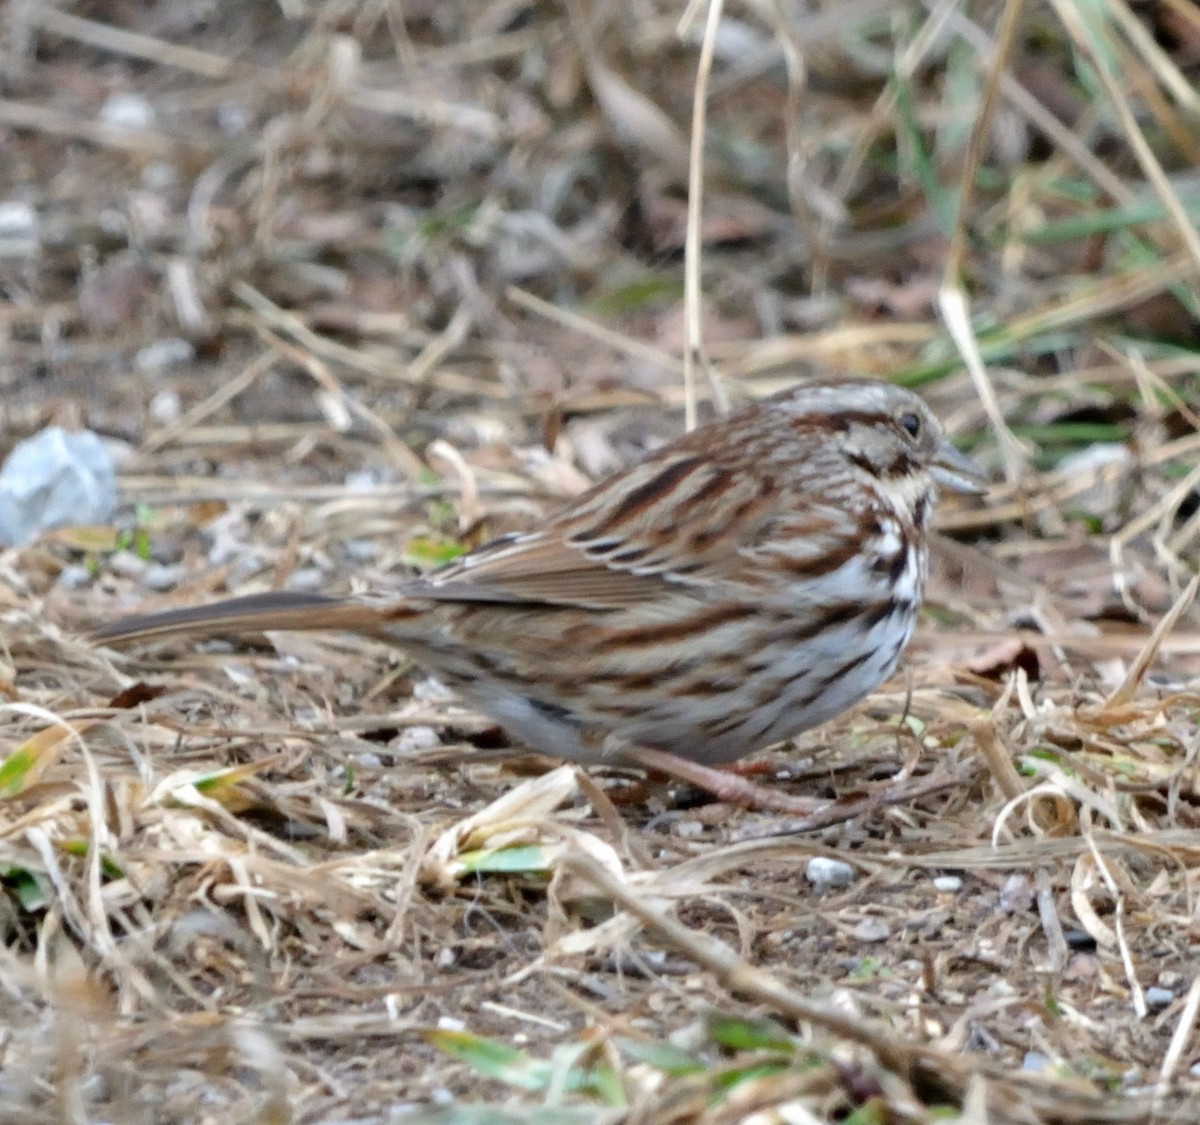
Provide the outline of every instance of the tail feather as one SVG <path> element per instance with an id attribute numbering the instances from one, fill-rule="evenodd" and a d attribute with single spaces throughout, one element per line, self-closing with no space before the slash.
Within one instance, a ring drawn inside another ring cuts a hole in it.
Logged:
<path id="1" fill-rule="evenodd" d="M 99 627 L 90 634 L 92 640 L 102 643 L 118 643 L 172 636 L 201 637 L 219 635 L 235 635 L 267 631 L 338 630 L 370 632 L 382 625 L 380 608 L 361 602 L 302 592 L 279 591 L 235 598 L 208 604 L 126 617 Z"/>

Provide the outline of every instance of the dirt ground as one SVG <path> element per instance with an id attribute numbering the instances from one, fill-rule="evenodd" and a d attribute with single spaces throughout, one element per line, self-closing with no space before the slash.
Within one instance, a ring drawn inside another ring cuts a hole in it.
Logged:
<path id="1" fill-rule="evenodd" d="M 1198 279 L 1200 17 L 1188 1 L 994 4 L 848 2 L 727 7 L 705 70 L 704 19 L 667 4 L 303 0 L 13 3 L 1 9 L 0 365 L 3 450 L 50 424 L 95 430 L 117 458 L 121 508 L 112 526 L 62 528 L 0 553 L 0 922 L 0 1122 L 1102 1122 L 1194 1122 L 1200 1109 L 1200 830 Z M 683 428 L 686 401 L 713 411 L 710 378 L 685 379 L 689 297 L 721 393 L 740 401 L 809 377 L 863 374 L 918 386 L 956 441 L 992 473 L 989 495 L 941 505 L 928 604 L 901 674 L 848 715 L 746 763 L 758 781 L 826 804 L 809 820 L 731 809 L 630 769 L 578 771 L 527 753 L 382 641 L 308 633 L 103 650 L 85 632 L 122 613 L 274 588 L 379 592 L 498 533 L 532 526 L 557 503 Z M 709 115 L 701 160 L 688 163 L 698 83 Z M 701 288 L 684 289 L 690 232 Z"/>

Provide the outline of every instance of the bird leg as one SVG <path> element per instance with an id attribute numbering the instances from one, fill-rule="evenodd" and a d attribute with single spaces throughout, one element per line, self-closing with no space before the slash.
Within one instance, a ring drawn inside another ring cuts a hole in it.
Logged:
<path id="1" fill-rule="evenodd" d="M 679 755 L 646 747 L 623 745 L 620 752 L 623 760 L 667 775 L 692 784 L 712 794 L 723 802 L 751 810 L 774 812 L 792 816 L 804 816 L 824 808 L 831 802 L 819 799 L 787 795 L 753 783 L 746 778 L 687 759 Z"/>

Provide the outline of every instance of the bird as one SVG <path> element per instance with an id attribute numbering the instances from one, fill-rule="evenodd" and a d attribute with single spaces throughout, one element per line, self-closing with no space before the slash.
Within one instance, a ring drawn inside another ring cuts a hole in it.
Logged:
<path id="1" fill-rule="evenodd" d="M 674 774 L 738 804 L 791 808 L 720 767 L 827 722 L 860 701 L 892 674 L 913 631 L 928 574 L 928 527 L 939 489 L 970 495 L 985 492 L 984 470 L 949 442 L 931 409 L 911 390 L 881 380 L 805 381 L 683 434 L 571 499 L 533 530 L 500 536 L 385 595 L 339 597 L 284 590 L 117 619 L 93 631 L 92 639 L 107 646 L 167 637 L 229 635 L 289 630 L 340 630 L 372 634 L 394 644 L 526 748 L 579 764 L 628 763 Z"/>

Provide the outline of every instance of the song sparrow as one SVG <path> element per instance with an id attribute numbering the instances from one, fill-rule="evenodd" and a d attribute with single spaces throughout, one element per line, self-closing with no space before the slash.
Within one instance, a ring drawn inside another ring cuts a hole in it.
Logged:
<path id="1" fill-rule="evenodd" d="M 574 499 L 533 532 L 503 536 L 381 599 L 342 599 L 279 591 L 125 619 L 98 629 L 97 640 L 299 629 L 361 630 L 387 637 L 531 749 L 581 763 L 628 759 L 664 768 L 738 799 L 712 767 L 824 723 L 862 698 L 892 673 L 912 631 L 927 574 L 926 528 L 939 485 L 964 493 L 982 492 L 980 469 L 949 444 L 929 409 L 910 391 L 876 381 L 802 384 L 682 436 Z"/>

